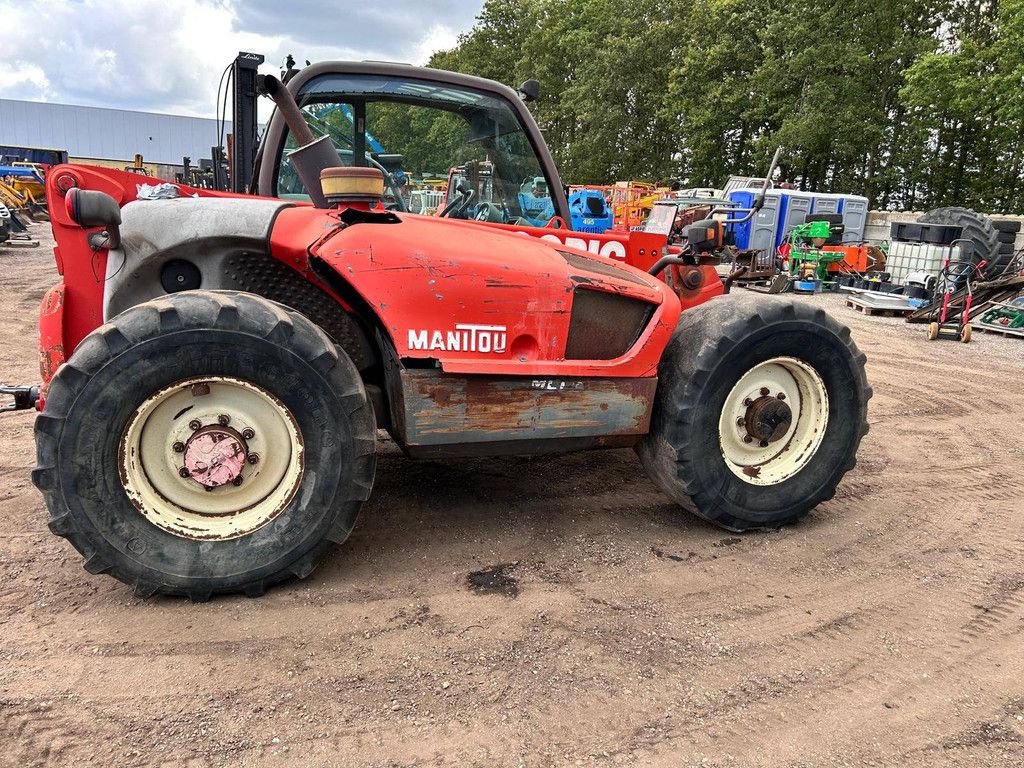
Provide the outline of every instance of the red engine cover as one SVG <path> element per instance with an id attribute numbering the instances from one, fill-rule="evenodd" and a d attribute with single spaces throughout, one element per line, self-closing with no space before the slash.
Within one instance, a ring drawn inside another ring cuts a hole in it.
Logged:
<path id="1" fill-rule="evenodd" d="M 308 256 L 319 257 L 345 280 L 371 308 L 402 358 L 435 358 L 446 372 L 522 375 L 643 377 L 655 375 L 659 358 L 680 314 L 679 300 L 664 283 L 640 271 L 576 249 L 530 237 L 523 232 L 413 215 L 399 215 L 400 223 L 358 223 L 343 228 L 336 213 L 301 207 L 281 212 L 270 238 L 274 256 L 298 267 Z M 654 307 L 653 317 L 627 354 L 614 360 L 565 360 L 565 352 L 574 294 L 580 286 L 645 301 Z"/>

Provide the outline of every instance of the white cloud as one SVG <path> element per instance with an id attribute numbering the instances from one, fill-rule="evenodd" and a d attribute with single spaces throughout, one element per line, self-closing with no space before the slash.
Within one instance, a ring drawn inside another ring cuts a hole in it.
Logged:
<path id="1" fill-rule="evenodd" d="M 444 25 L 435 23 L 428 28 L 423 37 L 416 45 L 413 58 L 409 63 L 422 65 L 426 63 L 434 52 L 451 49 L 456 45 L 460 31 Z"/>
<path id="2" fill-rule="evenodd" d="M 15 62 L 4 68 L 3 76 L 7 92 L 22 90 L 30 90 L 44 95 L 52 93 L 49 82 L 42 67 L 33 64 L 19 63 Z"/>
<path id="3" fill-rule="evenodd" d="M 292 0 L 284 5 L 277 0 L 56 0 L 50 3 L 0 0 L 0 14 L 6 30 L 19 30 L 6 36 L 5 56 L 0 61 L 0 77 L 4 83 L 3 98 L 35 100 L 207 116 L 213 116 L 217 85 L 221 72 L 241 49 L 266 55 L 265 72 L 275 72 L 290 52 L 299 62 L 332 59 L 381 59 L 423 64 L 435 50 L 454 46 L 458 34 L 471 26 L 483 0 L 390 0 L 386 7 L 348 2 L 316 0 Z"/>

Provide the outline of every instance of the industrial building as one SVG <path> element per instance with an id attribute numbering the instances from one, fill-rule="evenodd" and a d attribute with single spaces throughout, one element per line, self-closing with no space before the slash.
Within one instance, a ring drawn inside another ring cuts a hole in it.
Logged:
<path id="1" fill-rule="evenodd" d="M 192 165 L 197 167 L 203 161 L 209 162 L 212 148 L 218 144 L 218 123 L 216 119 L 73 105 L 0 99 L 0 148 L 42 148 L 66 150 L 70 161 L 120 168 L 134 163 L 135 155 L 142 155 L 145 167 L 151 175 L 171 180 L 182 171 L 183 157 L 189 157 Z M 232 128 L 229 120 L 225 125 L 220 141 L 225 143 Z M 3 155 L 12 154 L 5 149 Z"/>

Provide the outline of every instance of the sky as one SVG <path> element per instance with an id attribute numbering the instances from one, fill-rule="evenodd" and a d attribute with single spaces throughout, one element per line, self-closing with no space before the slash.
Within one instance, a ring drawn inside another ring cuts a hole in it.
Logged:
<path id="1" fill-rule="evenodd" d="M 387 0 L 383 2 L 354 2 L 343 0 L 0 0 L 0 18 L 6 31 L 4 56 L 0 58 L 0 77 L 2 98 L 96 106 L 207 117 L 214 117 L 217 87 L 222 72 L 240 50 L 262 53 L 267 59 L 260 72 L 278 75 L 287 54 L 291 53 L 300 66 L 306 61 L 376 59 L 424 65 L 433 52 L 454 47 L 459 34 L 469 30 L 482 6 L 482 0 Z"/>

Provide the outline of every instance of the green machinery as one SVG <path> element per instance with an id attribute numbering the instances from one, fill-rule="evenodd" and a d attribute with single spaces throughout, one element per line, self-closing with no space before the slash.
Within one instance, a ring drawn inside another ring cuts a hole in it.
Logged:
<path id="1" fill-rule="evenodd" d="M 823 246 L 843 232 L 843 225 L 823 220 L 812 220 L 797 226 L 787 235 L 789 266 L 789 272 L 793 285 L 793 290 L 800 292 L 814 292 L 822 286 L 832 286 L 835 282 L 829 270 L 829 265 L 842 261 L 845 255 L 842 251 L 822 251 Z"/>
<path id="2" fill-rule="evenodd" d="M 982 326 L 992 326 L 1002 330 L 1019 333 L 1024 336 L 1024 296 L 1007 303 L 1001 303 L 995 304 L 981 315 L 980 321 Z"/>

